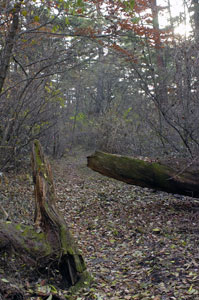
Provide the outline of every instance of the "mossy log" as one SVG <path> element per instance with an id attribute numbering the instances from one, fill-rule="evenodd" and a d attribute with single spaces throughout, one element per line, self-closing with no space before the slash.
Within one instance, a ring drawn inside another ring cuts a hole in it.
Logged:
<path id="1" fill-rule="evenodd" d="M 148 160 L 131 157 L 112 154 L 99 151 L 96 151 L 95 153 L 88 157 L 88 167 L 106 176 L 111 177 L 129 184 L 141 186 L 163 191 L 175 194 L 179 194 L 199 198 L 199 171 L 188 168 L 173 168 L 169 165 L 159 162 L 155 162 Z"/>
<path id="2" fill-rule="evenodd" d="M 0 222 L 0 251 L 3 252 L 9 253 L 14 251 L 21 260 L 32 268 L 43 269 L 47 269 L 54 268 L 59 271 L 62 276 L 62 287 L 64 282 L 65 287 L 74 290 L 84 285 L 84 282 L 89 283 L 91 278 L 86 269 L 86 266 L 84 260 L 71 235 L 64 219 L 56 207 L 56 198 L 51 169 L 49 162 L 44 155 L 39 141 L 35 140 L 33 145 L 32 156 L 32 164 L 35 198 L 35 226 L 28 226 L 20 224 L 17 225 L 10 222 Z"/>

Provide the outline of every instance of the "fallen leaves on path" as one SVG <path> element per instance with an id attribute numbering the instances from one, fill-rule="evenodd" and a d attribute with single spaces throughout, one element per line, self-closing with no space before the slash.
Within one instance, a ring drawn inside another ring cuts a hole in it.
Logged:
<path id="1" fill-rule="evenodd" d="M 124 183 L 102 176 L 86 168 L 86 154 L 82 157 L 69 157 L 60 161 L 53 162 L 53 167 L 59 208 L 63 215 L 80 248 L 87 263 L 88 268 L 95 278 L 92 288 L 84 290 L 72 298 L 76 300 L 108 299 L 117 300 L 141 300 L 168 300 L 199 299 L 199 222 L 199 200 L 150 190 L 128 185 Z M 0 188 L 2 202 L 9 211 L 10 216 L 20 222 L 32 217 L 33 211 L 33 190 L 27 175 L 25 179 L 18 177 L 13 182 L 11 177 L 6 189 Z M 5 202 L 9 195 L 11 202 Z"/>

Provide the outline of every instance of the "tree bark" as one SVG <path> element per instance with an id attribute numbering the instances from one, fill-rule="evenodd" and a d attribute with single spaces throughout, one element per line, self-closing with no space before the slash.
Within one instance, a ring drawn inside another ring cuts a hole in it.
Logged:
<path id="1" fill-rule="evenodd" d="M 19 0 L 19 2 L 15 4 L 15 5 L 10 13 L 12 17 L 12 22 L 8 31 L 7 38 L 6 36 L 5 44 L 4 48 L 0 51 L 0 94 L 1 94 L 6 77 L 10 62 L 10 59 L 12 55 L 12 52 L 17 31 L 19 27 L 19 13 L 21 8 L 22 0 Z"/>
<path id="2" fill-rule="evenodd" d="M 64 219 L 56 207 L 56 198 L 52 174 L 50 164 L 44 155 L 39 141 L 35 140 L 33 144 L 32 159 L 33 178 L 35 194 L 35 226 L 28 226 L 21 224 L 13 224 L 9 222 L 0 222 L 0 251 L 8 252 L 14 249 L 14 253 L 24 261 L 25 265 L 28 265 L 34 268 L 46 269 L 55 268 L 55 270 L 59 270 L 62 277 L 65 288 L 70 288 L 75 290 L 84 285 L 85 282 L 89 283 L 91 279 L 81 254 L 77 248 Z"/>
<path id="3" fill-rule="evenodd" d="M 198 169 L 193 171 L 193 168 L 187 167 L 182 169 L 181 165 L 178 169 L 170 167 L 170 164 L 165 163 L 157 162 L 146 161 L 145 159 L 139 159 L 131 157 L 112 154 L 96 151 L 94 154 L 88 157 L 88 167 L 106 176 L 111 177 L 129 184 L 141 186 L 164 191 L 169 193 L 178 194 L 199 198 L 199 174 Z"/>
<path id="4" fill-rule="evenodd" d="M 61 214 L 56 208 L 56 198 L 52 174 L 51 168 L 49 163 L 42 151 L 40 143 L 35 139 L 33 146 L 32 157 L 33 178 L 35 186 L 35 226 L 41 229 L 52 247 L 54 251 L 58 253 L 59 264 L 59 268 L 67 285 L 75 285 L 85 274 L 86 267 L 83 259 L 75 244 L 64 219 Z"/>

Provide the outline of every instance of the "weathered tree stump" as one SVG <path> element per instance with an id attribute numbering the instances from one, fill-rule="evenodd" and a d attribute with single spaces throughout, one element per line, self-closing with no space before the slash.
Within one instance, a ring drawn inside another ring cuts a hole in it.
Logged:
<path id="1" fill-rule="evenodd" d="M 42 230 L 47 240 L 50 244 L 52 253 L 57 253 L 56 255 L 59 262 L 59 269 L 63 277 L 63 279 L 68 286 L 74 285 L 78 282 L 84 280 L 89 276 L 86 270 L 86 267 L 82 256 L 78 250 L 71 235 L 64 219 L 56 207 L 56 199 L 52 173 L 50 165 L 43 153 L 39 141 L 35 140 L 33 145 L 32 158 L 32 162 L 33 178 L 35 186 L 35 226 Z"/>
<path id="2" fill-rule="evenodd" d="M 52 269 L 58 270 L 62 276 L 64 287 L 68 289 L 75 290 L 89 283 L 91 278 L 86 269 L 86 265 L 82 256 L 76 245 L 63 217 L 56 207 L 56 198 L 52 174 L 50 165 L 43 153 L 39 141 L 35 140 L 33 144 L 32 155 L 32 163 L 35 198 L 35 226 L 28 226 L 21 224 L 13 224 L 10 222 L 0 222 L 0 249 L 1 253 L 7 253 L 8 258 L 11 252 L 17 253 L 17 256 L 23 261 L 25 265 L 31 268 L 46 270 L 48 273 Z"/>
<path id="3" fill-rule="evenodd" d="M 197 168 L 192 168 L 181 166 L 171 168 L 171 161 L 169 165 L 165 163 L 154 162 L 149 160 L 140 159 L 132 157 L 118 155 L 97 151 L 94 154 L 88 157 L 88 167 L 106 176 L 111 177 L 129 184 L 141 186 L 164 191 L 169 193 L 178 194 L 199 198 L 199 172 Z M 176 164 L 173 162 L 173 166 Z"/>

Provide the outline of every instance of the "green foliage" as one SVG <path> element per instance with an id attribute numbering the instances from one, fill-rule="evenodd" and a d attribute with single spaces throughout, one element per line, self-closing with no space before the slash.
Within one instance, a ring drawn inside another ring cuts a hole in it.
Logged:
<path id="1" fill-rule="evenodd" d="M 84 2 L 81 0 L 77 0 L 76 3 L 77 1 L 77 6 L 81 6 L 79 7 L 84 6 Z"/>
<path id="2" fill-rule="evenodd" d="M 125 10 L 128 12 L 134 9 L 135 1 L 136 0 L 131 0 L 129 1 L 122 1 L 122 4 L 125 6 Z M 121 2 L 121 1 L 122 0 L 118 1 Z"/>
<path id="3" fill-rule="evenodd" d="M 46 121 L 47 122 L 42 122 L 39 124 L 37 123 L 33 126 L 32 131 L 34 135 L 36 135 L 40 133 L 42 129 L 50 124 L 50 122 Z"/>
<path id="4" fill-rule="evenodd" d="M 34 16 L 34 20 L 35 22 L 39 22 L 40 19 L 39 16 L 35 15 L 37 16 Z"/>
<path id="5" fill-rule="evenodd" d="M 62 108 L 66 107 L 65 106 L 65 99 L 62 97 L 58 97 L 54 99 L 56 100 L 54 101 L 57 101 Z"/>
<path id="6" fill-rule="evenodd" d="M 27 11 L 25 10 L 23 10 L 22 13 L 23 16 L 26 16 L 27 15 Z"/>
<path id="7" fill-rule="evenodd" d="M 76 121 L 81 123 L 82 125 L 86 125 L 88 121 L 87 118 L 87 116 L 83 113 L 78 113 L 77 115 L 73 116 L 70 117 L 70 120 L 76 120 Z"/>
<path id="8" fill-rule="evenodd" d="M 51 102 L 58 103 L 63 109 L 65 106 L 65 100 L 63 94 L 60 89 L 54 89 L 53 84 L 51 81 L 49 84 L 45 86 L 45 91 L 50 95 L 46 97 L 46 102 Z"/>
<path id="9" fill-rule="evenodd" d="M 125 111 L 124 111 L 123 115 L 123 119 L 126 120 L 128 118 L 129 114 L 132 110 L 132 107 L 130 107 Z"/>
<path id="10" fill-rule="evenodd" d="M 52 33 L 56 33 L 59 29 L 59 25 L 54 25 L 52 29 Z"/>
<path id="11" fill-rule="evenodd" d="M 65 24 L 68 25 L 70 24 L 69 18 L 67 16 L 65 19 Z"/>

